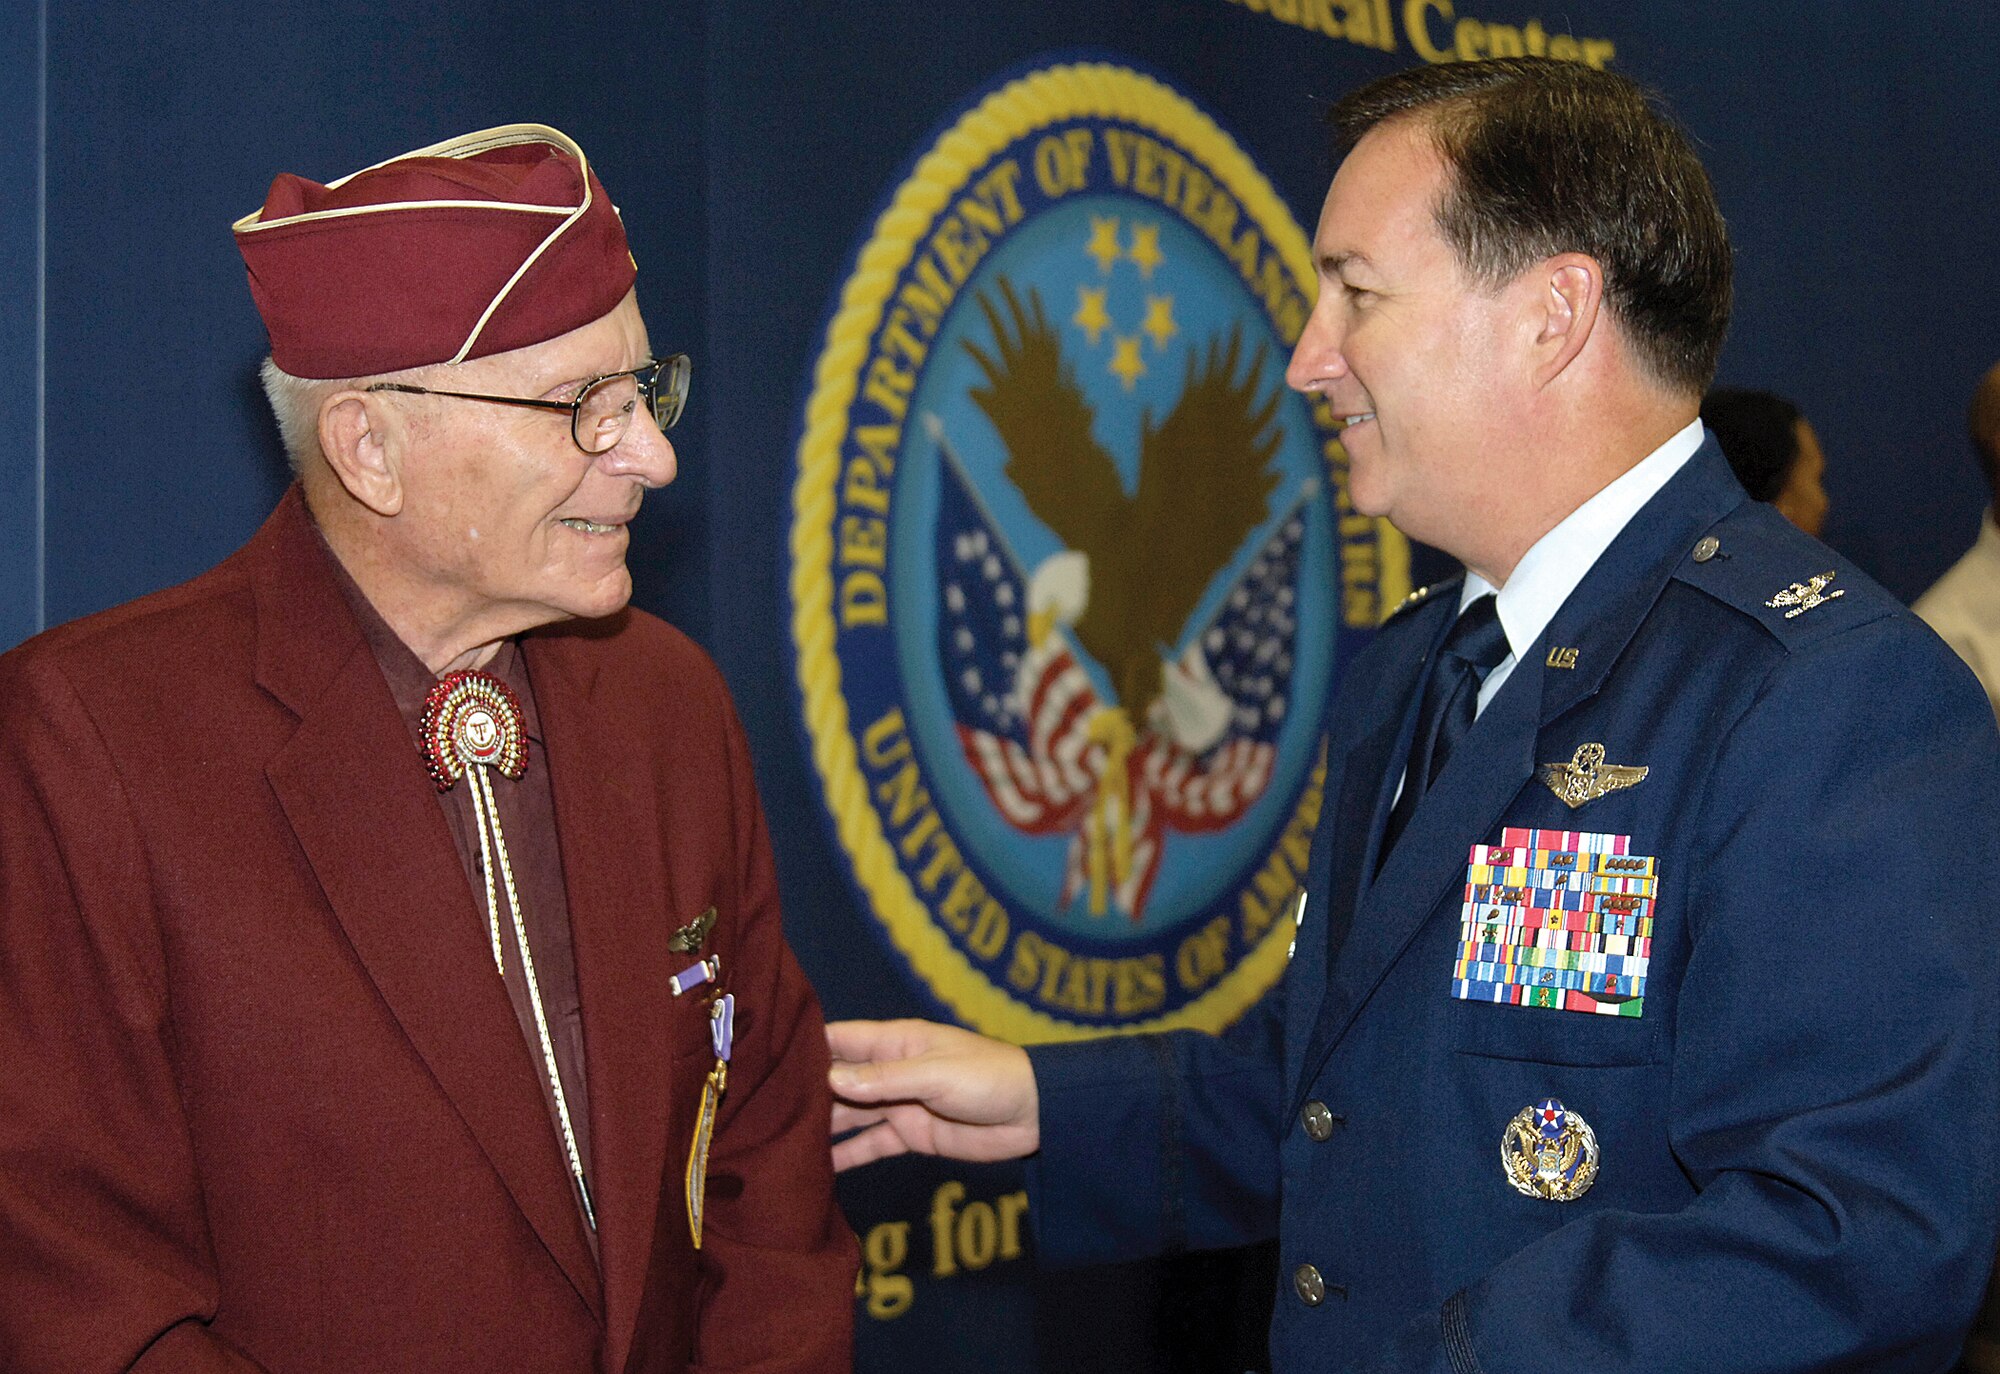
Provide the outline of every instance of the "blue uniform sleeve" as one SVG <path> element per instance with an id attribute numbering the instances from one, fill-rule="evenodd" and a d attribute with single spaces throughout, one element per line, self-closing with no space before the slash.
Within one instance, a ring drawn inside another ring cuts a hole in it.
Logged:
<path id="1" fill-rule="evenodd" d="M 1251 1243 L 1276 1234 L 1278 1190 L 1277 1120 L 1281 1111 L 1280 997 L 1277 989 L 1221 1037 L 1188 1031 L 1031 1048 L 1037 1083 L 1043 1147 L 1027 1168 L 1039 1259 L 1053 1265 L 1096 1264 Z"/>
<path id="2" fill-rule="evenodd" d="M 1682 801 L 1699 809 L 1706 867 L 1690 887 L 1691 949 L 1676 1016 L 1669 1145 L 1698 1195 L 1676 1213 L 1591 1212 L 1553 1230 L 1450 1298 L 1361 1365 L 1380 1370 L 1626 1369 L 1935 1371 L 1949 1368 L 1993 1262 L 2000 1184 L 1996 1163 L 2000 1009 L 1994 921 L 2000 914 L 2000 749 L 1991 712 L 1965 672 L 1900 615 L 1822 640 L 1781 662 L 1741 719 L 1716 723 L 1727 734 L 1705 795 Z"/>

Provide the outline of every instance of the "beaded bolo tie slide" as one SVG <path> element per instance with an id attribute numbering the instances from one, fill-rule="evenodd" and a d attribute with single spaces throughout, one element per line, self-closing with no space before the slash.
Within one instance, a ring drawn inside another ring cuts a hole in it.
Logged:
<path id="1" fill-rule="evenodd" d="M 558 1116 L 565 1152 L 588 1222 L 595 1229 L 594 1212 L 552 1044 L 518 892 L 488 772 L 495 770 L 508 779 L 520 779 L 528 761 L 528 744 L 519 700 L 501 679 L 476 669 L 445 674 L 429 692 L 422 721 L 422 748 L 426 765 L 440 792 L 448 791 L 462 778 L 467 778 L 481 857 L 491 948 L 497 970 L 505 977 L 499 901 L 494 878 L 496 858 L 545 1067 Z"/>

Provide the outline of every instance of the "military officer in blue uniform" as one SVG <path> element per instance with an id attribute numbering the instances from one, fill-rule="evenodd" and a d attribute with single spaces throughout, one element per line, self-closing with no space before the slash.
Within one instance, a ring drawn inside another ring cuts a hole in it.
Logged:
<path id="1" fill-rule="evenodd" d="M 1266 1007 L 1221 1038 L 1187 1033 L 1022 1050 L 924 1022 L 832 1027 L 843 1167 L 910 1148 L 972 1159 L 1028 1155 L 1042 1257 L 1094 1262 L 1278 1236 L 1283 1277 L 1270 1336 L 1277 1370 L 1947 1370 L 1978 1302 L 2000 1222 L 2000 940 L 2000 740 L 1979 687 L 1937 639 L 1857 569 L 1746 496 L 1696 417 L 1728 320 L 1730 253 L 1708 182 L 1685 139 L 1622 77 L 1532 59 L 1423 68 L 1363 87 L 1334 111 L 1345 153 L 1314 242 L 1321 289 L 1288 376 L 1346 418 L 1354 504 L 1461 558 L 1466 575 L 1413 596 L 1347 670 L 1331 715 L 1327 797 L 1287 982 Z"/>

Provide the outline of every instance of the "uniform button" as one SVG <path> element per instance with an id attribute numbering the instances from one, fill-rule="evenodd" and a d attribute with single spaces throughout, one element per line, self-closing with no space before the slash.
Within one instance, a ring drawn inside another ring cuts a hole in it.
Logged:
<path id="1" fill-rule="evenodd" d="M 1315 1142 L 1324 1142 L 1329 1139 L 1335 1126 L 1339 1120 L 1321 1100 L 1307 1101 L 1301 1111 L 1302 1125 L 1309 1138 Z"/>
<path id="2" fill-rule="evenodd" d="M 1697 563 L 1705 563 L 1715 557 L 1720 548 L 1720 541 L 1714 535 L 1705 535 L 1697 542 L 1692 552 L 1693 561 Z"/>
<path id="3" fill-rule="evenodd" d="M 1301 1264 L 1294 1272 L 1294 1288 L 1300 1300 L 1309 1307 L 1316 1307 L 1325 1299 L 1326 1285 L 1320 1273 L 1313 1264 Z"/>

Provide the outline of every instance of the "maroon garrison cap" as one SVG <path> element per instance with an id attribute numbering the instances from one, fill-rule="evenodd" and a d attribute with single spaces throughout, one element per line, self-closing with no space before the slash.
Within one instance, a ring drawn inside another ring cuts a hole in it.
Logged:
<path id="1" fill-rule="evenodd" d="M 547 125 L 517 124 L 483 130 L 407 153 L 324 185 L 285 172 L 274 180 L 264 205 L 232 226 L 278 368 L 295 376 L 318 379 L 358 377 L 485 356 L 546 341 L 599 318 L 617 306 L 634 283 L 636 268 L 617 212 L 575 141 Z"/>

